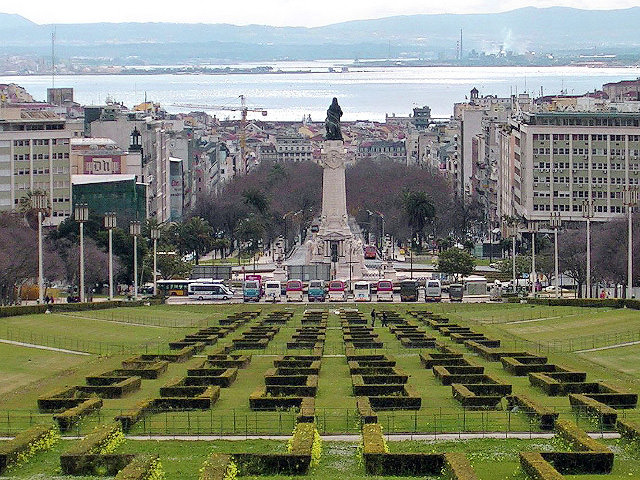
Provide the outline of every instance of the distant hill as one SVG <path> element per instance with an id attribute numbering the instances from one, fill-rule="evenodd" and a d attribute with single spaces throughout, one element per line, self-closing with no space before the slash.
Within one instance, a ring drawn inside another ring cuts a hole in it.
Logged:
<path id="1" fill-rule="evenodd" d="M 446 14 L 397 16 L 371 20 L 352 21 L 312 28 L 255 25 L 148 23 L 56 24 L 56 49 L 59 56 L 109 57 L 124 63 L 141 56 L 148 61 L 197 61 L 338 58 L 376 58 L 397 57 L 437 58 L 440 53 L 454 54 L 462 28 L 464 53 L 473 50 L 494 53 L 502 50 L 523 53 L 527 51 L 552 52 L 582 51 L 595 53 L 622 52 L 636 52 L 640 42 L 640 8 L 599 11 L 560 7 L 542 8 L 527 7 L 507 12 L 488 14 Z M 18 15 L 0 14 L 0 54 L 14 53 L 47 55 L 53 25 L 38 25 Z"/>

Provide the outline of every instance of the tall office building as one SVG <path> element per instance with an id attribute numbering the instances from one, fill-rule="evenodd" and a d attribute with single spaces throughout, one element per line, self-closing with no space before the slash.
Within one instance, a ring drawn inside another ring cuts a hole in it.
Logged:
<path id="1" fill-rule="evenodd" d="M 511 119 L 508 125 L 502 130 L 500 180 L 501 191 L 499 208 L 501 216 L 517 214 L 531 221 L 549 221 L 551 212 L 559 212 L 563 219 L 573 221 L 583 221 L 582 211 L 584 200 L 593 200 L 594 220 L 606 221 L 624 213 L 623 192 L 625 186 L 638 186 L 640 175 L 640 113 L 600 112 L 546 112 L 542 113 L 524 113 L 518 118 Z"/>
<path id="2" fill-rule="evenodd" d="M 57 225 L 71 214 L 70 145 L 71 134 L 66 127 L 65 120 L 50 112 L 24 110 L 17 108 L 0 108 L 0 209 L 5 211 L 17 209 L 21 198 L 34 191 L 44 191 L 48 196 L 51 208 L 51 214 L 44 224 L 48 225 Z"/>

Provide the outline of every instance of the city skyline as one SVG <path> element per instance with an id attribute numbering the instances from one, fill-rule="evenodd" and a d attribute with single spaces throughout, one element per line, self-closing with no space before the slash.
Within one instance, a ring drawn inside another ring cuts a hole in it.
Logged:
<path id="1" fill-rule="evenodd" d="M 495 3 L 484 0 L 457 1 L 444 4 L 426 4 L 418 0 L 407 0 L 391 3 L 382 0 L 356 1 L 345 4 L 334 0 L 329 0 L 320 4 L 293 2 L 289 0 L 273 0 L 268 2 L 253 0 L 245 0 L 240 4 L 216 5 L 215 9 L 208 10 L 204 3 L 201 8 L 181 9 L 177 10 L 168 4 L 151 3 L 147 1 L 133 3 L 117 0 L 110 3 L 111 9 L 96 11 L 86 9 L 84 4 L 76 0 L 62 0 L 53 8 L 43 0 L 32 0 L 21 4 L 0 2 L 0 12 L 20 15 L 36 23 L 43 24 L 91 23 L 98 22 L 146 22 L 223 23 L 242 25 L 258 24 L 263 25 L 313 27 L 355 20 L 363 20 L 402 15 L 430 14 L 497 13 L 529 6 L 543 8 L 558 6 L 595 10 L 622 9 L 640 5 L 637 0 L 606 1 L 596 0 L 549 0 L 520 2 L 515 0 L 501 0 Z"/>

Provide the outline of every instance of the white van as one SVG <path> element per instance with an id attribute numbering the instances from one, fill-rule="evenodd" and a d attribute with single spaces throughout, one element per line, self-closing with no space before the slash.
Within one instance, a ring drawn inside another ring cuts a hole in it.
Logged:
<path id="1" fill-rule="evenodd" d="M 369 283 L 365 281 L 356 281 L 353 286 L 354 294 L 354 298 L 356 302 L 367 302 L 371 301 L 371 288 Z"/>
<path id="2" fill-rule="evenodd" d="M 199 300 L 227 300 L 233 298 L 233 292 L 222 284 L 202 283 L 195 282 L 188 285 L 188 294 L 189 298 L 193 298 Z"/>
<path id="3" fill-rule="evenodd" d="M 426 280 L 425 287 L 425 302 L 435 301 L 436 302 L 440 302 L 442 298 L 442 290 L 440 281 L 435 279 Z"/>
<path id="4" fill-rule="evenodd" d="M 281 281 L 276 281 L 270 280 L 265 282 L 265 291 L 264 289 L 265 300 L 269 302 L 270 301 L 275 303 L 282 301 L 281 285 Z"/>

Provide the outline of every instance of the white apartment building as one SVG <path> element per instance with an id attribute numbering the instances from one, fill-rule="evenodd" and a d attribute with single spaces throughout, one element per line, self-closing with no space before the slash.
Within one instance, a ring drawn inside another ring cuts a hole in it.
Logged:
<path id="1" fill-rule="evenodd" d="M 55 226 L 71 215 L 71 179 L 70 166 L 71 136 L 64 120 L 51 112 L 22 110 L 17 108 L 0 108 L 0 210 L 5 211 L 17 209 L 21 198 L 36 190 L 47 192 L 52 213 L 45 222 L 45 225 Z"/>
<path id="2" fill-rule="evenodd" d="M 562 220 L 583 221 L 583 203 L 589 200 L 593 201 L 594 220 L 605 221 L 625 213 L 623 202 L 623 192 L 626 186 L 638 186 L 640 177 L 640 113 L 600 112 L 546 112 L 542 113 L 524 113 L 517 119 L 512 119 L 502 132 L 500 142 L 500 190 L 499 210 L 500 216 L 518 214 L 530 221 L 548 221 L 552 212 L 560 212 Z"/>

